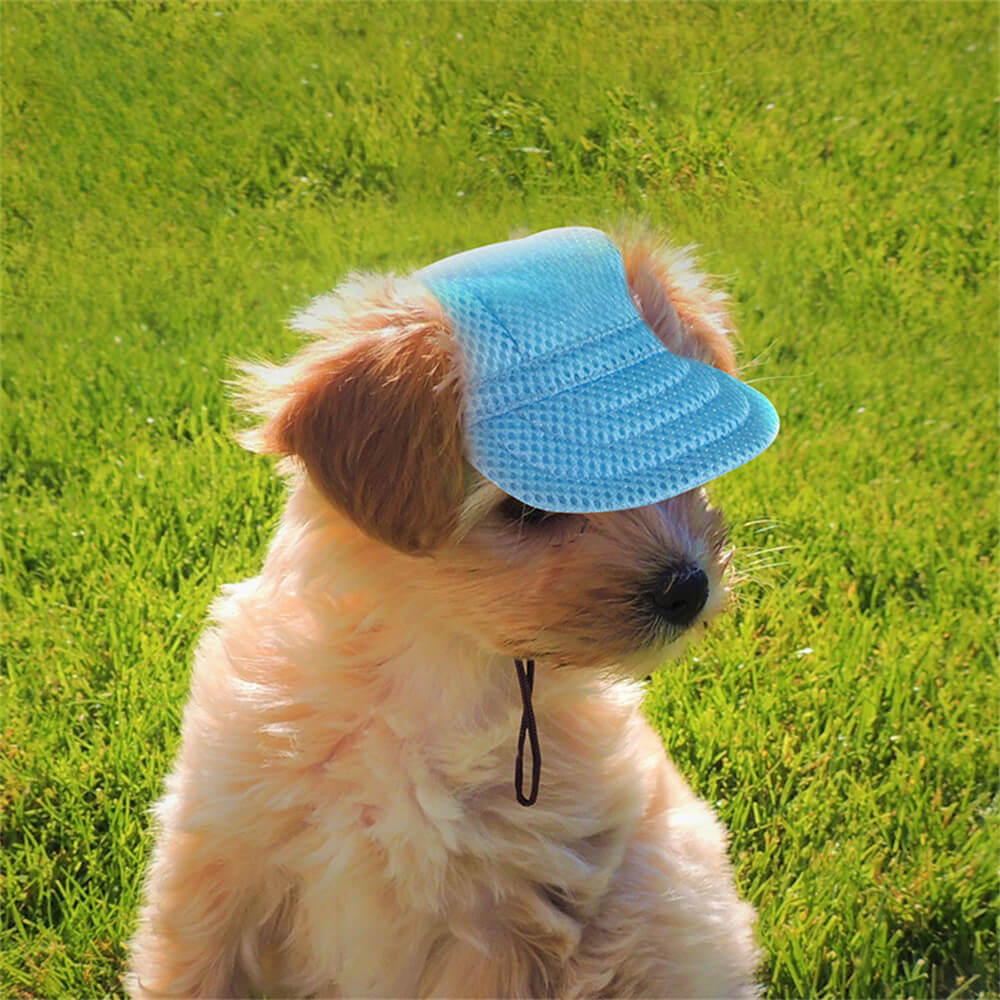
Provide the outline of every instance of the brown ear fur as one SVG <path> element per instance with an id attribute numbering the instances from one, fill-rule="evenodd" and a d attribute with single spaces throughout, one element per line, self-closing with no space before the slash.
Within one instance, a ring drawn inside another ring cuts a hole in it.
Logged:
<path id="1" fill-rule="evenodd" d="M 624 261 L 628 284 L 643 317 L 665 345 L 674 353 L 707 363 L 735 376 L 737 369 L 731 338 L 732 330 L 725 306 L 726 295 L 710 287 L 705 277 L 695 269 L 693 262 L 687 253 L 658 243 L 648 234 L 623 236 L 618 242 Z"/>
<path id="2" fill-rule="evenodd" d="M 391 325 L 344 343 L 316 343 L 281 370 L 249 366 L 245 370 L 265 387 L 249 391 L 258 399 L 257 409 L 271 417 L 263 426 L 243 437 L 253 450 L 298 457 L 323 495 L 370 536 L 411 554 L 425 552 L 443 543 L 455 528 L 463 495 L 462 444 L 458 379 L 447 347 L 449 334 L 441 318 L 410 313 L 397 318 L 375 309 L 375 314 Z M 393 329 L 392 319 L 403 320 Z"/>

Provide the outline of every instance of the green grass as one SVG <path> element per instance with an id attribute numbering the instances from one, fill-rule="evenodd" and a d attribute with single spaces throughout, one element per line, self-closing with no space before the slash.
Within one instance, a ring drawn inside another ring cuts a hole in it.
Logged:
<path id="1" fill-rule="evenodd" d="M 954 4 L 817 5 L 517 4 L 8 3 L 2 6 L 4 622 L 0 754 L 3 847 L 0 994 L 16 998 L 115 995 L 149 845 L 146 814 L 175 748 L 193 644 L 218 586 L 256 571 L 282 499 L 267 463 L 237 449 L 224 384 L 230 356 L 282 356 L 293 344 L 283 318 L 355 266 L 402 269 L 522 230 L 640 215 L 705 248 L 705 264 L 727 277 L 751 370 L 784 419 L 780 439 L 764 456 L 716 484 L 751 575 L 735 608 L 702 645 L 654 679 L 648 707 L 677 763 L 729 824 L 741 888 L 758 908 L 770 996 L 989 996 L 997 993 L 997 518 L 997 6 Z"/>

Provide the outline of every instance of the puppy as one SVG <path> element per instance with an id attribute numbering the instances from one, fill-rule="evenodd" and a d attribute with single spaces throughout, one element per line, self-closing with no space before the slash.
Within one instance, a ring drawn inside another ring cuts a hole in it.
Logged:
<path id="1" fill-rule="evenodd" d="M 243 398 L 262 421 L 243 441 L 256 452 L 282 457 L 290 486 L 288 502 L 259 577 L 225 588 L 197 650 L 179 754 L 156 810 L 157 835 L 126 984 L 132 997 L 230 996 L 747 997 L 756 995 L 752 909 L 735 892 L 723 828 L 680 777 L 641 712 L 642 678 L 680 651 L 725 605 L 729 553 L 723 521 L 700 487 L 648 505 L 610 512 L 566 513 L 540 509 L 506 493 L 468 462 L 464 364 L 451 315 L 418 277 L 354 277 L 298 315 L 295 325 L 312 339 L 286 366 L 246 365 Z M 734 373 L 725 303 L 685 256 L 641 235 L 618 240 L 632 303 L 668 351 Z M 533 747 L 531 791 L 522 769 Z"/>

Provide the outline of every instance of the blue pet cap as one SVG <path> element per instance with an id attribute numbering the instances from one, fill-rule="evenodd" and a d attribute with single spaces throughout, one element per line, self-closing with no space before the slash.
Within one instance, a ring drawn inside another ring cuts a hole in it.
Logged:
<path id="1" fill-rule="evenodd" d="M 465 425 L 469 461 L 482 475 L 523 503 L 552 512 L 597 512 L 627 509 L 661 501 L 701 485 L 753 459 L 775 439 L 780 422 L 772 405 L 762 394 L 712 366 L 674 354 L 666 348 L 636 310 L 627 285 L 622 255 L 607 235 L 591 228 L 554 229 L 525 238 L 482 247 L 443 259 L 415 273 L 440 302 L 451 321 L 465 364 Z"/>

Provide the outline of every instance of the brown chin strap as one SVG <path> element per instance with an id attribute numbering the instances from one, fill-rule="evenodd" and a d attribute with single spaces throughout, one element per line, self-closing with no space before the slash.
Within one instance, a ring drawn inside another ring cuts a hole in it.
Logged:
<path id="1" fill-rule="evenodd" d="M 533 689 L 535 660 L 526 660 L 514 659 L 522 700 L 522 716 L 515 765 L 515 790 L 518 802 L 523 806 L 532 806 L 537 799 L 541 766 L 541 759 L 535 718 L 531 700 Z M 525 739 L 526 734 L 530 742 L 532 761 L 531 784 L 529 794 L 525 795 L 523 789 L 523 763 Z"/>

